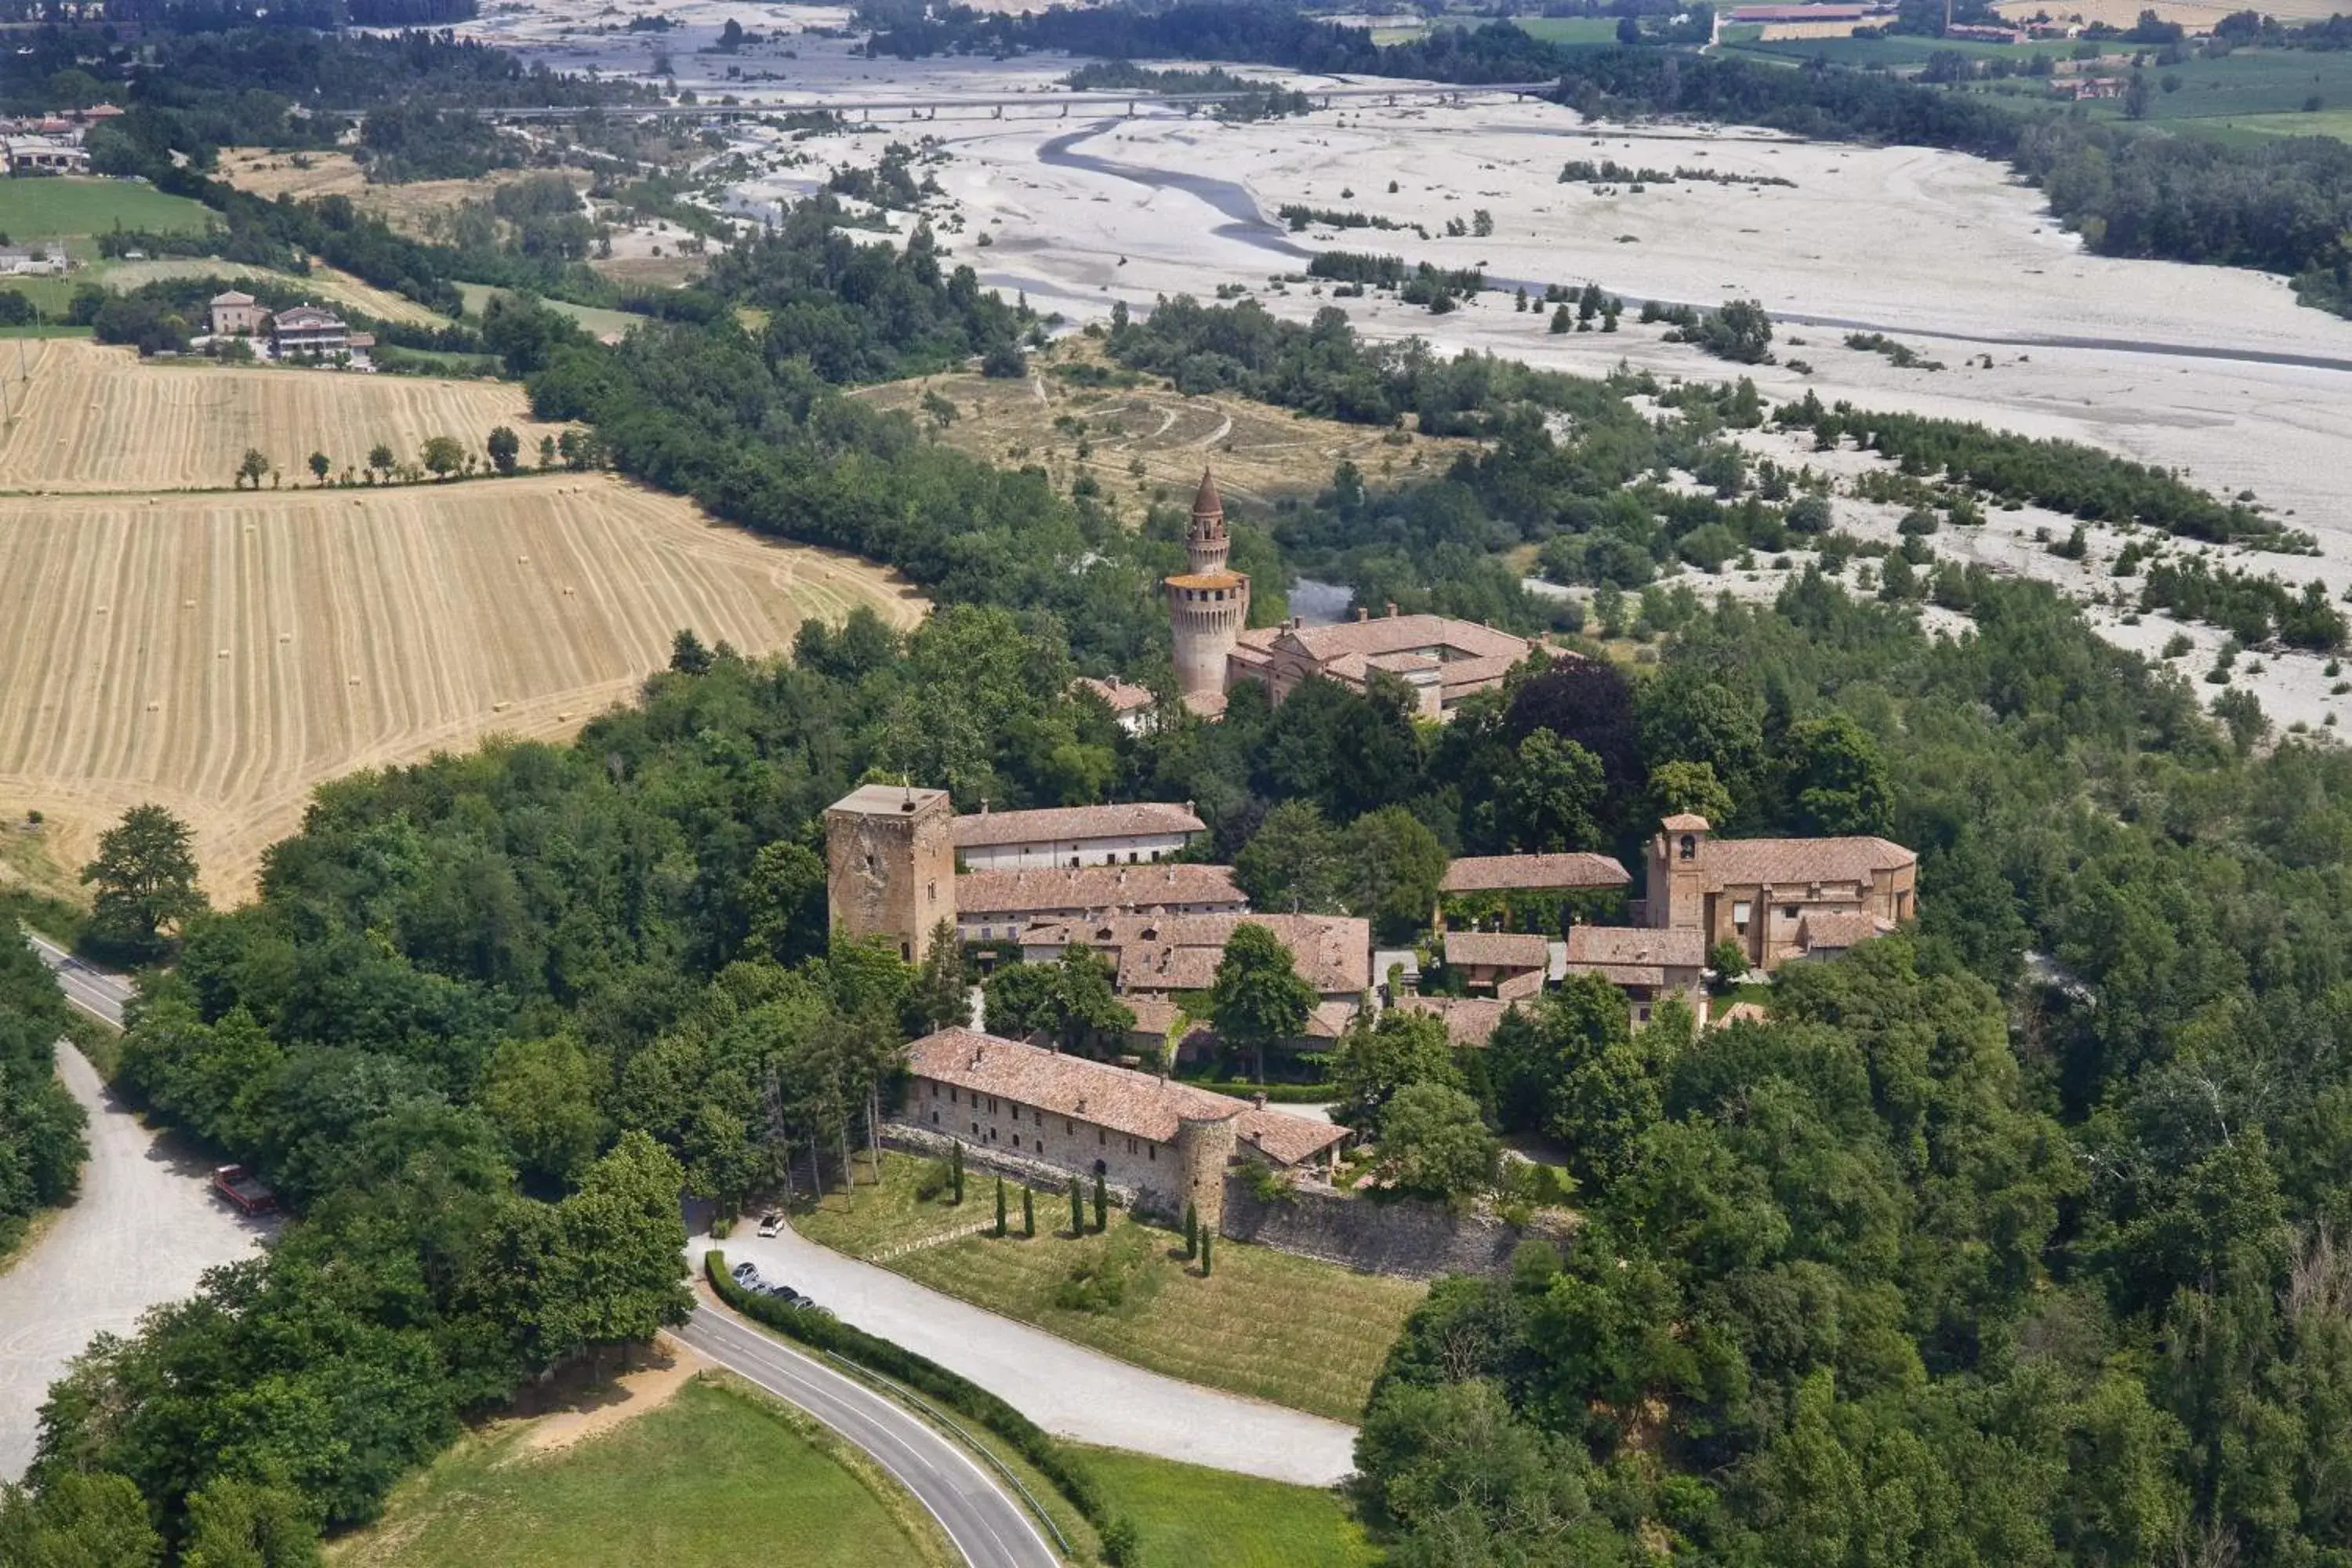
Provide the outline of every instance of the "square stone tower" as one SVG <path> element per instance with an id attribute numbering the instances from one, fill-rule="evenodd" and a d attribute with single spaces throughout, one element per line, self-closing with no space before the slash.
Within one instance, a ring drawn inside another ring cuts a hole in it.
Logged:
<path id="1" fill-rule="evenodd" d="M 937 922 L 956 917 L 953 807 L 947 791 L 869 784 L 853 791 L 827 810 L 828 913 L 831 928 L 856 938 L 880 935 L 895 941 L 901 957 L 914 963 L 923 959 Z"/>

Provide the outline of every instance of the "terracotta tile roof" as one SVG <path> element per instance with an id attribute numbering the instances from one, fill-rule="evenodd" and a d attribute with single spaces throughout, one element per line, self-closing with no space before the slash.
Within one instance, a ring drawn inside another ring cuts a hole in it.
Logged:
<path id="1" fill-rule="evenodd" d="M 1208 905 L 1240 910 L 1247 905 L 1229 867 L 1165 862 L 1149 866 L 1097 866 L 1075 868 L 981 869 L 958 876 L 954 892 L 960 915 L 966 921 L 992 914 L 1045 916 L 1148 911 L 1174 906 Z"/>
<path id="2" fill-rule="evenodd" d="M 1257 1149 L 1277 1165 L 1297 1165 L 1349 1136 L 1349 1128 L 1311 1118 L 1254 1106 L 1244 1110 L 1237 1132 L 1237 1142 Z"/>
<path id="3" fill-rule="evenodd" d="M 1497 655 L 1479 656 L 1445 661 L 1441 668 L 1442 684 L 1447 690 L 1480 686 L 1501 679 L 1524 658 L 1525 654 Z"/>
<path id="4" fill-rule="evenodd" d="M 1204 465 L 1202 477 L 1194 498 L 1192 510 L 1194 516 L 1222 515 L 1223 510 L 1221 496 L 1210 468 Z"/>
<path id="5" fill-rule="evenodd" d="M 1114 679 L 1106 680 L 1093 678 L 1080 678 L 1073 684 L 1100 696 L 1115 715 L 1122 715 L 1151 707 L 1155 700 L 1150 689 Z"/>
<path id="6" fill-rule="evenodd" d="M 1698 854 L 1702 879 L 1708 891 L 1765 884 L 1785 887 L 1839 882 L 1868 884 L 1875 872 L 1895 870 L 1916 864 L 1916 852 L 1874 836 L 1813 838 L 1713 839 L 1700 845 Z"/>
<path id="7" fill-rule="evenodd" d="M 1245 585 L 1247 579 L 1241 574 L 1226 571 L 1210 573 L 1172 574 L 1163 579 L 1164 584 L 1171 587 L 1202 590 L 1235 589 Z"/>
<path id="8" fill-rule="evenodd" d="M 1223 691 L 1201 690 L 1183 694 L 1181 700 L 1187 710 L 1204 720 L 1214 720 L 1222 717 L 1227 706 L 1228 699 Z"/>
<path id="9" fill-rule="evenodd" d="M 1524 970 L 1545 970 L 1549 964 L 1549 942 L 1542 935 L 1462 931 L 1447 931 L 1444 940 L 1444 962 L 1450 966 L 1470 965 Z"/>
<path id="10" fill-rule="evenodd" d="M 1245 1102 L 1150 1074 L 1059 1053 L 964 1028 L 948 1028 L 918 1040 L 908 1046 L 908 1066 L 913 1075 L 1161 1143 L 1172 1143 L 1181 1120 L 1239 1120 L 1236 1140 L 1253 1144 L 1284 1163 L 1292 1163 L 1346 1137 L 1346 1130 Z"/>
<path id="11" fill-rule="evenodd" d="M 1360 1010 L 1359 1004 L 1352 998 L 1333 997 L 1318 1003 L 1309 1015 L 1304 1031 L 1304 1038 L 1336 1041 L 1341 1037 Z"/>
<path id="12" fill-rule="evenodd" d="M 1202 821 L 1188 806 L 1160 803 L 1137 804 L 983 813 L 955 818 L 952 841 L 958 849 L 1032 843 L 1066 843 L 1096 838 L 1193 833 L 1205 829 Z"/>
<path id="13" fill-rule="evenodd" d="M 1798 942 L 1803 949 L 1847 949 L 1885 933 L 1890 927 L 1865 911 L 1808 911 L 1800 921 Z"/>
<path id="14" fill-rule="evenodd" d="M 1457 658 L 1502 656 L 1514 661 L 1524 657 L 1533 645 L 1515 636 L 1471 622 L 1433 615 L 1381 616 L 1317 626 L 1295 626 L 1278 634 L 1276 641 L 1287 641 L 1317 663 L 1328 663 L 1349 654 L 1372 656 L 1444 647 Z"/>
<path id="15" fill-rule="evenodd" d="M 1020 937 L 1024 948 L 1059 948 L 1082 943 L 1114 959 L 1121 991 L 1167 992 L 1208 989 L 1234 929 L 1245 922 L 1266 928 L 1290 951 L 1300 976 L 1323 995 L 1359 995 L 1371 986 L 1370 922 L 1354 917 L 1229 913 L 1220 914 L 1110 917 L 1098 920 L 1059 920 L 1034 923 Z"/>
<path id="16" fill-rule="evenodd" d="M 1633 964 L 1698 968 L 1706 965 L 1706 933 L 1696 929 L 1663 929 L 1582 925 L 1572 927 L 1567 934 L 1567 962 L 1570 964 Z"/>
<path id="17" fill-rule="evenodd" d="M 1433 1014 L 1444 1023 L 1450 1043 L 1458 1047 L 1485 1046 L 1514 1004 L 1491 998 L 1426 996 L 1407 996 L 1395 1003 L 1400 1010 Z"/>
<path id="18" fill-rule="evenodd" d="M 213 297 L 209 303 L 214 306 L 233 307 L 251 306 L 257 302 L 254 296 L 239 290 L 230 289 Z"/>
<path id="19" fill-rule="evenodd" d="M 1578 926 L 1568 931 L 1565 965 L 1570 973 L 1598 974 L 1614 985 L 1660 987 L 1669 984 L 1668 969 L 1695 970 L 1705 967 L 1705 933 L 1696 929 L 1662 930 L 1646 928 Z"/>
<path id="20" fill-rule="evenodd" d="M 1570 890 L 1624 887 L 1632 879 L 1623 866 L 1609 856 L 1586 852 L 1555 854 L 1474 857 L 1452 860 L 1441 881 L 1441 892 L 1452 894 L 1507 890 Z"/>
<path id="21" fill-rule="evenodd" d="M 273 318 L 276 328 L 280 331 L 323 330 L 341 329 L 346 325 L 341 319 L 320 308 L 305 304 L 277 312 Z"/>
<path id="22" fill-rule="evenodd" d="M 1688 813 L 1680 813 L 1663 818 L 1662 827 L 1670 832 L 1710 832 L 1711 825 L 1703 816 Z"/>

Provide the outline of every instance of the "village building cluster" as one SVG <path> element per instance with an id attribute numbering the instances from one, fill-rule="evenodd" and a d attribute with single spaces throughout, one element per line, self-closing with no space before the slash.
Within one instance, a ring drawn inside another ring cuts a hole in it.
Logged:
<path id="1" fill-rule="evenodd" d="M 372 333 L 353 331 L 341 317 L 307 302 L 274 313 L 243 290 L 230 289 L 213 298 L 208 304 L 211 342 L 245 341 L 253 345 L 259 356 L 281 362 L 324 364 L 357 370 L 372 370 L 375 339 Z"/>
<path id="2" fill-rule="evenodd" d="M 56 114 L 0 118 L 0 164 L 10 176 L 31 175 L 83 174 L 90 171 L 90 156 L 84 143 L 87 132 L 123 114 L 123 110 L 110 103 Z"/>

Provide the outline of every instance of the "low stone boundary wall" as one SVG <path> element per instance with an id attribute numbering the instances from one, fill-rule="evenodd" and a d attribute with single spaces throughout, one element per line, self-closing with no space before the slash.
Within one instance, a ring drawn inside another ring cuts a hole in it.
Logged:
<path id="1" fill-rule="evenodd" d="M 1349 1196 L 1326 1188 L 1298 1187 L 1271 1201 L 1258 1197 L 1255 1184 L 1244 1175 L 1227 1176 L 1223 1235 L 1368 1272 L 1424 1279 L 1447 1273 L 1494 1274 L 1505 1268 L 1517 1247 L 1539 1234 L 1480 1211 L 1458 1213 L 1443 1205 L 1416 1199 L 1381 1201 Z"/>

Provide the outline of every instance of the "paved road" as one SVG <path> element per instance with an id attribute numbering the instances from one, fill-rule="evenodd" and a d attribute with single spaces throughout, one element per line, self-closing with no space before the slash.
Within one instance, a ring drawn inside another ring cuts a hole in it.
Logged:
<path id="1" fill-rule="evenodd" d="M 733 1260 L 751 1258 L 767 1279 L 793 1285 L 848 1321 L 938 1362 L 992 1391 L 1051 1432 L 1086 1441 L 1255 1476 L 1313 1486 L 1332 1486 L 1353 1471 L 1354 1429 L 1343 1424 L 1159 1375 L 925 1288 L 884 1268 L 845 1257 L 788 1231 L 772 1239 L 740 1234 L 718 1244 L 698 1237 L 688 1251 L 698 1268 L 704 1249 L 716 1244 Z"/>
<path id="2" fill-rule="evenodd" d="M 247 1256 L 268 1227 L 244 1218 L 210 1193 L 205 1162 L 145 1127 L 109 1091 L 79 1051 L 59 1045 L 59 1076 L 89 1112 L 90 1154 L 77 1199 L 58 1215 L 44 1237 L 0 1279 L 0 1480 L 15 1480 L 32 1457 L 37 1434 L 37 1410 L 51 1383 L 98 1331 L 129 1332 L 148 1307 L 187 1296 L 206 1268 Z M 102 1017 L 117 1018 L 131 989 L 123 978 L 82 967 L 59 975 L 76 1004 Z M 36 938 L 36 948 L 56 968 L 68 955 Z"/>
<path id="3" fill-rule="evenodd" d="M 888 1398 L 825 1364 L 706 1306 L 674 1334 L 680 1341 L 822 1421 L 875 1458 L 933 1514 L 971 1568 L 1056 1568 L 1059 1561 L 1023 1505 L 961 1448 Z"/>
<path id="4" fill-rule="evenodd" d="M 129 977 L 90 965 L 48 940 L 27 931 L 25 935 L 37 956 L 54 971 L 69 1004 L 119 1029 L 123 1024 L 123 1008 L 134 993 Z"/>

